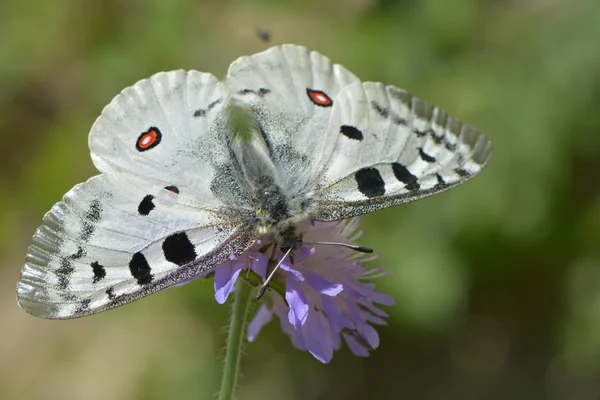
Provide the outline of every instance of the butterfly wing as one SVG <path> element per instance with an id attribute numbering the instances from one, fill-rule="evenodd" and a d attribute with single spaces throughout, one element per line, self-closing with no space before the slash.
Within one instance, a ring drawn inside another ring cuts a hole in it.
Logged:
<path id="1" fill-rule="evenodd" d="M 270 153 L 273 162 L 280 173 L 279 180 L 285 188 L 292 190 L 306 187 L 307 181 L 312 175 L 311 168 L 318 164 L 318 156 L 322 150 L 324 137 L 336 97 L 345 86 L 359 82 L 358 78 L 340 65 L 334 65 L 325 57 L 318 53 L 296 45 L 274 46 L 263 52 L 249 56 L 241 57 L 232 63 L 228 72 L 227 83 L 236 102 L 247 105 L 252 111 L 260 132 Z"/>
<path id="2" fill-rule="evenodd" d="M 481 170 L 491 155 L 491 144 L 480 133 L 448 116 L 444 111 L 395 87 L 370 82 L 362 83 L 350 72 L 316 52 L 294 45 L 284 45 L 247 57 L 238 58 L 230 67 L 227 81 L 237 100 L 250 106 L 288 194 L 303 201 L 308 197 L 314 204 L 309 217 L 319 220 L 335 220 L 353 216 L 414 200 L 446 190 L 468 180 Z"/>
<path id="3" fill-rule="evenodd" d="M 228 259 L 230 255 L 242 253 L 256 238 L 247 223 L 252 216 L 248 188 L 230 146 L 225 114 L 228 95 L 222 84 L 211 75 L 193 71 L 172 71 L 159 73 L 128 88 L 114 98 L 93 125 L 89 138 L 92 160 L 102 174 L 72 189 L 44 218 L 33 239 L 17 290 L 18 301 L 30 314 L 50 318 L 73 318 L 97 312 L 123 304 L 205 272 Z"/>
<path id="4" fill-rule="evenodd" d="M 214 267 L 229 260 L 230 254 L 238 254 L 246 250 L 256 239 L 241 221 L 245 219 L 239 212 L 201 204 L 199 200 L 206 196 L 187 187 L 170 185 L 125 174 L 110 173 L 98 175 L 72 189 L 45 216 L 33 239 L 17 288 L 17 297 L 20 305 L 32 315 L 48 318 L 75 318 L 113 308 L 207 272 Z"/>
<path id="5" fill-rule="evenodd" d="M 335 220 L 349 217 L 412 201 L 444 191 L 467 181 L 480 172 L 491 156 L 491 144 L 481 133 L 449 116 L 445 111 L 409 94 L 404 90 L 378 83 L 369 82 L 347 86 L 339 95 L 332 112 L 326 136 L 335 140 L 324 140 L 322 163 L 323 169 L 318 174 L 317 210 L 312 217 L 318 220 Z"/>
<path id="6" fill-rule="evenodd" d="M 93 125 L 89 137 L 92 160 L 100 172 L 122 172 L 167 182 L 171 182 L 200 190 L 209 186 L 211 192 L 205 201 L 217 200 L 217 204 L 224 202 L 236 207 L 246 207 L 250 201 L 249 193 L 239 166 L 231 150 L 227 124 L 228 91 L 213 75 L 194 71 L 178 70 L 158 73 L 124 90 L 111 101 Z"/>

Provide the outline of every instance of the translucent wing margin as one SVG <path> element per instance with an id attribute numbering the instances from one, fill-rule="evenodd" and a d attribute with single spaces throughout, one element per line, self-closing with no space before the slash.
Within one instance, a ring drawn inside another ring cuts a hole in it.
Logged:
<path id="1" fill-rule="evenodd" d="M 491 143 L 476 130 L 452 118 L 444 111 L 398 88 L 377 83 L 369 82 L 347 86 L 336 99 L 323 145 L 322 158 L 319 163 L 322 169 L 313 173 L 316 178 L 316 210 L 310 215 L 313 219 L 326 221 L 347 218 L 415 200 L 444 191 L 465 182 L 480 172 L 491 156 Z"/>
<path id="2" fill-rule="evenodd" d="M 101 174 L 73 188 L 45 216 L 33 239 L 17 288 L 17 299 L 22 308 L 35 316 L 47 318 L 75 318 L 113 308 L 207 272 L 216 266 L 229 260 L 230 255 L 242 253 L 255 241 L 254 233 L 246 228 L 244 212 L 215 208 L 209 201 L 207 206 L 197 202 L 198 198 L 210 199 L 210 192 L 200 197 L 186 187 L 141 179 L 125 174 Z"/>

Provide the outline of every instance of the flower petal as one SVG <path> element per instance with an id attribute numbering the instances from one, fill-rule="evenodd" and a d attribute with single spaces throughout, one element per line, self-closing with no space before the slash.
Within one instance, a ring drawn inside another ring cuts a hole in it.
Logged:
<path id="1" fill-rule="evenodd" d="M 364 300 L 358 300 L 358 304 L 362 305 L 365 308 L 373 314 L 379 317 L 387 317 L 389 316 L 385 311 L 381 310 L 370 301 L 366 300 L 362 299 Z"/>
<path id="2" fill-rule="evenodd" d="M 259 275 L 264 279 L 266 279 L 269 258 L 266 255 L 259 252 L 254 252 L 249 256 L 250 262 L 250 269 Z"/>
<path id="3" fill-rule="evenodd" d="M 286 292 L 285 297 L 289 306 L 288 319 L 291 324 L 297 329 L 299 329 L 306 322 L 309 309 L 308 301 L 302 288 L 302 284 L 290 276 L 288 276 L 286 284 Z"/>
<path id="4" fill-rule="evenodd" d="M 276 293 L 272 294 L 273 304 L 273 311 L 280 321 L 280 325 L 283 332 L 290 336 L 292 343 L 294 347 L 300 350 L 306 351 L 306 346 L 304 340 L 302 336 L 301 330 L 294 329 L 294 327 L 288 320 L 288 312 L 289 308 L 280 295 Z"/>
<path id="5" fill-rule="evenodd" d="M 322 306 L 323 310 L 329 319 L 331 326 L 332 330 L 336 333 L 340 333 L 343 329 L 347 329 L 354 330 L 355 328 L 354 323 L 344 316 L 338 309 L 334 303 L 334 300 L 330 297 L 324 296 L 321 298 Z"/>
<path id="6" fill-rule="evenodd" d="M 280 269 L 284 271 L 286 271 L 292 274 L 297 281 L 304 281 L 304 278 L 305 279 L 303 275 L 299 270 L 295 268 L 290 259 L 289 258 L 285 260 L 280 264 Z"/>
<path id="7" fill-rule="evenodd" d="M 215 298 L 219 304 L 224 304 L 234 287 L 235 282 L 244 266 L 244 263 L 237 261 L 231 261 L 220 266 L 215 269 L 214 288 L 215 286 Z"/>
<path id="8" fill-rule="evenodd" d="M 369 351 L 354 337 L 351 335 L 345 333 L 343 334 L 342 334 L 352 353 L 360 357 L 366 357 L 369 355 Z"/>
<path id="9" fill-rule="evenodd" d="M 344 286 L 341 284 L 336 284 L 329 281 L 324 278 L 318 274 L 308 269 L 304 274 L 306 279 L 306 283 L 313 289 L 318 292 L 327 296 L 335 296 L 343 290 Z"/>
<path id="10" fill-rule="evenodd" d="M 255 340 L 263 326 L 269 323 L 272 319 L 273 315 L 273 311 L 268 308 L 265 304 L 262 304 L 249 324 L 247 330 L 247 341 L 252 342 Z"/>
<path id="11" fill-rule="evenodd" d="M 385 306 L 393 306 L 395 303 L 394 299 L 390 296 L 382 293 L 374 292 L 371 297 L 372 301 Z"/>
<path id="12" fill-rule="evenodd" d="M 295 257 L 294 258 L 294 263 L 298 264 L 304 261 L 310 257 L 311 256 L 315 254 L 316 250 L 314 247 L 303 247 L 298 250 L 298 251 Z"/>
<path id="13" fill-rule="evenodd" d="M 302 327 L 302 331 L 307 349 L 315 358 L 324 363 L 329 363 L 333 356 L 334 344 L 331 338 L 330 328 L 326 317 L 320 312 L 315 311 L 310 313 L 305 325 Z"/>
<path id="14" fill-rule="evenodd" d="M 362 324 L 357 326 L 357 330 L 361 336 L 365 339 L 368 344 L 372 349 L 376 349 L 379 345 L 379 337 L 377 332 L 371 325 L 367 324 Z"/>

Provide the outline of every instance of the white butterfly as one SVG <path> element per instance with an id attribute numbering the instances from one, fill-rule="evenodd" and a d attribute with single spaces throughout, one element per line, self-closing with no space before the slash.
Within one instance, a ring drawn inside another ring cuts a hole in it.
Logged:
<path id="1" fill-rule="evenodd" d="M 46 214 L 32 241 L 17 288 L 18 303 L 29 313 L 44 318 L 74 318 L 114 308 L 206 272 L 248 249 L 264 234 L 272 235 L 282 248 L 298 249 L 303 242 L 295 226 L 303 220 L 335 221 L 411 201 L 447 190 L 470 179 L 482 169 L 491 155 L 491 143 L 478 132 L 448 116 L 445 112 L 395 87 L 371 82 L 362 82 L 342 66 L 332 64 L 326 57 L 299 46 L 285 44 L 251 56 L 241 57 L 231 65 L 225 82 L 219 82 L 212 74 L 181 70 L 159 73 L 122 91 L 104 110 L 91 129 L 89 143 L 92 159 L 100 174 L 75 187 Z M 249 111 L 254 129 L 238 135 L 229 121 L 231 113 L 240 108 Z"/>

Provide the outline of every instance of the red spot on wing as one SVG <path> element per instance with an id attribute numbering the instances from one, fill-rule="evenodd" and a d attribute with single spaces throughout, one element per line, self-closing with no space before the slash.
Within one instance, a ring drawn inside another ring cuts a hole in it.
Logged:
<path id="1" fill-rule="evenodd" d="M 307 94 L 310 100 L 316 105 L 323 107 L 328 107 L 332 106 L 333 102 L 331 98 L 326 94 L 324 92 L 307 88 Z"/>
<path id="2" fill-rule="evenodd" d="M 138 151 L 142 152 L 150 149 L 158 145 L 162 139 L 162 135 L 159 129 L 155 127 L 150 127 L 147 131 L 142 133 L 138 138 L 136 143 L 136 147 Z"/>
<path id="3" fill-rule="evenodd" d="M 178 187 L 171 185 L 170 186 L 166 186 L 165 189 L 173 193 L 178 194 L 179 194 L 179 190 Z"/>

